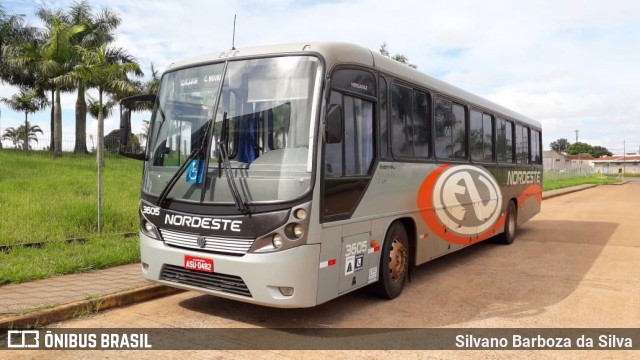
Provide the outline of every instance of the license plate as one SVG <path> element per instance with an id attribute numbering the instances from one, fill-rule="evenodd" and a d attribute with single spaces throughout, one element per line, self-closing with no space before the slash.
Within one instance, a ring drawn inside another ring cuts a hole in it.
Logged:
<path id="1" fill-rule="evenodd" d="M 213 260 L 211 259 L 202 258 L 190 256 L 185 255 L 184 261 L 184 265 L 185 269 L 203 272 L 214 273 L 214 267 Z"/>

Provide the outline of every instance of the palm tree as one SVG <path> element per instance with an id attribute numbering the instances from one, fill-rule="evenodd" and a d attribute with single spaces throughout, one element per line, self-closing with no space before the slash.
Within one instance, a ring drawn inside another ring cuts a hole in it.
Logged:
<path id="1" fill-rule="evenodd" d="M 134 58 L 128 54 L 125 50 L 109 48 L 104 44 L 94 50 L 78 46 L 75 47 L 81 57 L 82 61 L 74 67 L 73 71 L 55 79 L 56 83 L 66 83 L 73 82 L 82 77 L 88 86 L 98 90 L 98 139 L 97 154 L 98 176 L 98 231 L 101 232 L 102 192 L 102 174 L 101 170 L 104 164 L 104 98 L 106 94 L 113 94 L 120 97 L 137 92 L 136 84 L 129 79 L 128 75 L 142 76 L 143 74 Z"/>
<path id="2" fill-rule="evenodd" d="M 37 72 L 30 68 L 26 67 L 13 67 L 5 60 L 11 57 L 10 49 L 17 45 L 21 44 L 38 42 L 42 37 L 38 28 L 26 25 L 23 15 L 8 14 L 0 3 L 0 80 L 6 83 L 13 85 L 37 89 L 38 92 L 44 92 L 42 78 Z M 0 141 L 0 150 L 3 144 Z"/>
<path id="3" fill-rule="evenodd" d="M 31 125 L 27 120 L 24 124 L 18 127 L 18 132 L 20 133 L 21 137 L 25 139 L 23 143 L 23 150 L 26 152 L 29 147 L 29 143 L 33 140 L 37 143 L 38 141 L 36 133 L 44 133 L 38 125 Z"/>
<path id="4" fill-rule="evenodd" d="M 379 50 L 379 51 L 382 55 L 390 58 L 415 69 L 417 69 L 417 65 L 409 63 L 408 59 L 405 55 L 401 54 L 396 54 L 392 56 L 390 54 L 388 50 L 388 44 L 384 41 Z"/>
<path id="5" fill-rule="evenodd" d="M 121 24 L 121 19 L 118 14 L 107 8 L 105 8 L 95 14 L 92 13 L 92 9 L 87 1 L 83 0 L 74 2 L 66 14 L 66 19 L 70 24 L 77 25 L 82 25 L 86 28 L 76 36 L 72 38 L 72 42 L 75 46 L 79 46 L 90 49 L 95 49 L 102 45 L 110 43 L 114 40 L 114 30 Z M 87 153 L 86 138 L 86 129 L 87 107 L 85 95 L 87 86 L 85 80 L 81 77 L 77 77 L 74 85 L 77 89 L 77 97 L 75 110 L 76 122 L 76 138 L 74 152 L 79 153 Z M 80 54 L 76 52 L 73 61 L 74 65 L 82 61 Z"/>
<path id="6" fill-rule="evenodd" d="M 24 112 L 25 116 L 25 122 L 23 126 L 24 131 L 23 134 L 23 151 L 28 152 L 29 137 L 31 134 L 31 128 L 28 121 L 28 115 L 36 112 L 46 107 L 48 103 L 43 93 L 39 93 L 35 90 L 20 89 L 19 93 L 14 95 L 10 98 L 0 98 L 0 101 L 4 103 L 13 110 L 19 112 Z M 42 134 L 42 130 L 36 125 L 38 131 Z"/>
<path id="7" fill-rule="evenodd" d="M 72 37 L 85 30 L 83 25 L 73 26 L 63 22 L 59 17 L 51 16 L 47 25 L 47 31 L 45 41 L 40 44 L 36 42 L 18 45 L 12 48 L 10 52 L 13 56 L 7 60 L 11 66 L 35 69 L 48 81 L 61 76 L 69 72 L 69 64 L 73 54 L 73 47 L 71 43 Z M 62 157 L 62 113 L 60 101 L 60 92 L 65 89 L 63 84 L 54 83 L 55 95 L 53 112 L 54 116 L 53 136 L 54 140 L 53 145 L 53 157 Z"/>
<path id="8" fill-rule="evenodd" d="M 151 79 L 147 82 L 144 85 L 144 92 L 148 94 L 153 94 L 157 95 L 160 85 L 160 73 L 155 67 L 153 63 L 151 63 L 150 66 L 151 75 Z"/>
<path id="9" fill-rule="evenodd" d="M 93 98 L 92 96 L 87 94 L 87 109 L 89 114 L 96 120 L 98 120 L 100 112 L 101 109 L 104 117 L 107 118 L 111 116 L 115 107 L 119 102 L 112 96 L 107 96 L 107 101 L 102 104 L 102 110 L 98 101 L 98 100 Z"/>
<path id="10" fill-rule="evenodd" d="M 7 128 L 2 136 L 3 141 L 4 140 L 10 140 L 13 144 L 16 149 L 19 148 L 20 143 L 22 140 L 21 132 L 17 129 L 13 127 L 8 127 L 10 128 Z"/>
<path id="11" fill-rule="evenodd" d="M 76 50 L 83 60 L 75 66 L 72 71 L 53 80 L 58 84 L 77 83 L 79 78 L 90 88 L 96 88 L 98 92 L 98 145 L 97 150 L 99 167 L 102 167 L 104 162 L 103 152 L 104 128 L 104 100 L 105 94 L 112 94 L 118 98 L 137 92 L 136 84 L 129 79 L 127 75 L 143 76 L 142 72 L 134 57 L 121 48 L 111 48 L 103 45 L 95 49 L 92 49 L 76 46 Z"/>
<path id="12" fill-rule="evenodd" d="M 25 24 L 23 15 L 18 15 L 8 14 L 0 3 L 0 79 L 12 85 L 25 86 L 32 86 L 35 82 L 33 78 L 34 74 L 27 69 L 10 67 L 5 60 L 6 56 L 4 52 L 6 47 L 36 41 L 39 37 L 40 33 L 38 29 Z"/>

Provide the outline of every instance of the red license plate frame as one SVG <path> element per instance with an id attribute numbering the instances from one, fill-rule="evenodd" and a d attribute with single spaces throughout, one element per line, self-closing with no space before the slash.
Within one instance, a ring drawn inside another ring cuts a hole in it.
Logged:
<path id="1" fill-rule="evenodd" d="M 214 273 L 214 263 L 213 259 L 204 258 L 193 256 L 185 255 L 184 260 L 184 268 L 190 270 L 208 273 Z"/>

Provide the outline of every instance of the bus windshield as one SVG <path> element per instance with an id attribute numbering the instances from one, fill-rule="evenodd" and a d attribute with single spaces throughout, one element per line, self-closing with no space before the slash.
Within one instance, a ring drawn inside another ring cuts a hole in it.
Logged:
<path id="1" fill-rule="evenodd" d="M 158 197 L 168 186 L 168 199 L 212 203 L 234 203 L 238 196 L 247 203 L 288 201 L 302 196 L 310 189 L 315 119 L 320 98 L 321 68 L 318 58 L 307 56 L 291 56 L 232 61 L 181 69 L 167 73 L 163 76 L 158 99 L 150 125 L 150 134 L 147 146 L 149 159 L 145 167 L 143 193 Z M 184 171 L 173 184 L 168 184 L 177 174 L 182 165 Z M 203 154 L 195 159 L 192 155 L 203 148 Z M 232 186 L 237 188 L 235 195 Z"/>

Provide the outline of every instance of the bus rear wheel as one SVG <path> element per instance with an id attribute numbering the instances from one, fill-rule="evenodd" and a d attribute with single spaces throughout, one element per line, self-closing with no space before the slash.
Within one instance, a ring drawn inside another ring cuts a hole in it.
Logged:
<path id="1" fill-rule="evenodd" d="M 507 209 L 504 232 L 498 236 L 499 243 L 508 245 L 513 243 L 516 235 L 517 217 L 517 209 L 515 204 L 513 200 L 509 202 Z"/>
<path id="2" fill-rule="evenodd" d="M 407 232 L 404 226 L 398 222 L 394 222 L 391 226 L 386 234 L 382 251 L 379 270 L 380 272 L 380 277 L 375 289 L 377 295 L 383 298 L 393 299 L 400 295 L 403 290 L 408 273 L 409 267 L 409 248 Z"/>

